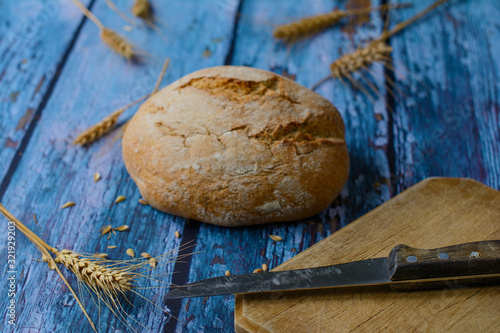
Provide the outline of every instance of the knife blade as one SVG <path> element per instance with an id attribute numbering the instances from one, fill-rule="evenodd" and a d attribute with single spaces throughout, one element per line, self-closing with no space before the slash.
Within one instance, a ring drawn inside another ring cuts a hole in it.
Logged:
<path id="1" fill-rule="evenodd" d="M 172 287 L 166 295 L 168 299 L 208 296 L 309 289 L 314 289 L 357 286 L 390 285 L 393 289 L 400 290 L 431 288 L 438 286 L 467 285 L 487 284 L 500 282 L 500 240 L 468 243 L 428 250 L 412 248 L 405 245 L 399 245 L 393 248 L 388 257 L 369 259 L 335 265 L 295 270 L 255 273 L 225 276 L 212 278 L 191 283 L 184 286 Z"/>

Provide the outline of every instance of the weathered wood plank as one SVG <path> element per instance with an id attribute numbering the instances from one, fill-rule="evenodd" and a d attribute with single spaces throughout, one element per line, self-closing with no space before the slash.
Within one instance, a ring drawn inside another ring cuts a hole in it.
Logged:
<path id="1" fill-rule="evenodd" d="M 395 168 L 398 191 L 403 189 L 428 176 L 457 176 L 474 178 L 496 189 L 500 189 L 500 131 L 499 108 L 500 95 L 498 89 L 500 70 L 497 62 L 500 46 L 500 28 L 497 23 L 500 12 L 496 1 L 488 0 L 480 2 L 466 1 L 453 1 L 439 9 L 424 21 L 409 28 L 392 39 L 394 63 L 398 88 L 404 95 L 395 107 L 394 124 L 396 159 Z M 406 19 L 433 2 L 429 0 L 416 2 L 414 7 L 397 16 L 398 20 Z"/>
<path id="2" fill-rule="evenodd" d="M 86 21 L 43 112 L 2 200 L 3 204 L 50 244 L 59 248 L 66 248 L 87 252 L 108 252 L 113 259 L 126 258 L 125 250 L 132 247 L 138 254 L 144 251 L 154 255 L 174 251 L 183 241 L 174 237 L 174 231 L 179 230 L 183 235 L 184 219 L 161 213 L 138 203 L 140 195 L 135 185 L 128 175 L 122 162 L 120 146 L 112 135 L 88 148 L 76 148 L 71 144 L 77 133 L 98 121 L 115 109 L 152 90 L 162 64 L 167 56 L 171 57 L 171 66 L 165 80 L 170 82 L 194 70 L 223 63 L 228 51 L 232 34 L 232 20 L 224 21 L 207 29 L 213 18 L 220 14 L 221 7 L 205 1 L 188 2 L 180 1 L 154 2 L 163 37 L 153 30 L 138 26 L 126 35 L 139 48 L 148 54 L 141 63 L 129 63 L 106 48 L 99 39 L 98 30 L 91 22 Z M 55 273 L 44 264 L 30 259 L 40 257 L 36 249 L 21 235 L 17 235 L 18 260 L 17 329 L 49 332 L 68 331 L 75 327 L 84 332 L 91 332 L 90 326 L 67 290 Z M 172 319 L 160 310 L 171 311 L 169 303 L 164 304 L 162 296 L 165 290 L 145 289 L 142 293 L 160 309 L 135 296 L 134 305 L 125 307 L 130 314 L 154 332 L 159 332 Z M 93 12 L 109 27 L 119 30 L 126 24 L 100 0 L 93 5 Z M 101 310 L 99 327 L 103 330 L 129 330 L 106 309 Z M 110 240 L 99 236 L 98 230 L 104 225 L 110 223 L 114 226 L 128 224 L 132 230 L 113 235 Z M 173 263 L 154 272 L 165 275 L 160 278 L 169 283 L 174 267 Z M 86 297 L 90 316 L 98 323 L 98 311 Z M 75 207 L 62 210 L 58 208 L 66 201 L 77 202 Z M 127 196 L 125 202 L 110 206 L 118 195 Z M 94 184 L 92 177 L 95 171 L 101 172 L 102 180 Z M 224 15 L 234 16 L 235 10 L 231 7 L 225 9 Z M 8 301 L 4 298 L 1 302 L 3 315 Z M 1 324 L 0 331 L 7 329 L 4 315 Z M 121 9 L 128 11 L 129 4 L 120 2 Z M 128 323 L 140 331 L 140 327 L 129 318 Z M 203 56 L 206 47 L 211 49 L 211 56 Z M 7 266 L 2 265 L 1 276 L 6 276 Z M 33 223 L 32 214 L 37 213 L 38 224 Z M 106 245 L 118 245 L 115 250 L 107 250 Z M 68 273 L 69 280 L 75 282 L 74 278 Z"/>
<path id="3" fill-rule="evenodd" d="M 76 27 L 78 22 L 65 15 L 71 11 L 81 18 L 69 3 L 46 25 L 41 24 L 33 40 L 25 42 L 3 37 L 6 31 L 23 31 L 22 21 L 3 25 L 6 21 L 0 19 L 0 72 L 1 100 L 9 101 L 11 92 L 21 91 L 16 102 L 0 104 L 0 144 L 5 145 L 7 136 L 18 144 L 0 149 L 0 178 L 4 176 L 28 126 L 15 130 L 27 107 L 36 110 L 44 99 L 47 104 L 40 109 L 41 120 L 33 124 L 9 186 L 1 200 L 14 213 L 54 246 L 102 252 L 109 243 L 119 247 L 108 252 L 119 259 L 128 247 L 154 254 L 171 250 L 195 236 L 198 244 L 191 263 L 175 265 L 179 273 L 176 281 L 181 283 L 224 274 L 227 268 L 233 273 L 251 272 L 265 262 L 273 268 L 391 197 L 395 193 L 430 175 L 468 176 L 479 180 L 500 189 L 498 63 L 500 34 L 496 19 L 499 13 L 494 0 L 472 1 L 453 1 L 444 9 L 392 39 L 398 87 L 405 95 L 390 105 L 395 112 L 387 111 L 383 80 L 374 81 L 381 94 L 373 102 L 353 87 L 330 80 L 317 91 L 334 103 L 344 117 L 351 160 L 351 175 L 341 197 L 324 213 L 307 221 L 244 228 L 226 229 L 182 220 L 137 204 L 139 193 L 124 169 L 119 144 L 112 135 L 89 149 L 75 149 L 70 144 L 75 135 L 115 109 L 150 91 L 165 57 L 173 59 L 165 81 L 170 82 L 194 70 L 224 63 L 251 66 L 294 75 L 299 83 L 309 87 L 328 73 L 328 65 L 342 53 L 379 34 L 382 24 L 379 14 L 371 14 L 372 22 L 352 35 L 349 28 L 335 29 L 289 48 L 271 39 L 272 26 L 300 17 L 328 11 L 338 4 L 327 0 L 302 2 L 245 0 L 241 8 L 234 44 L 230 53 L 234 18 L 239 2 L 235 0 L 207 1 L 153 1 L 164 37 L 140 25 L 129 32 L 121 31 L 125 23 L 99 0 L 92 7 L 105 24 L 121 32 L 148 54 L 140 64 L 129 64 L 112 53 L 99 41 L 96 27 L 87 21 L 50 93 L 49 77 L 56 78 L 57 64 L 72 36 L 67 26 Z M 86 332 L 90 329 L 79 309 L 55 273 L 43 264 L 29 260 L 39 254 L 24 237 L 18 235 L 18 319 L 26 331 L 65 331 L 76 325 Z M 162 292 L 151 290 L 146 294 L 157 305 L 175 313 L 186 324 L 179 324 L 157 309 L 139 300 L 127 309 L 154 331 L 227 331 L 232 329 L 234 297 L 216 297 L 163 303 Z M 114 236 L 110 241 L 98 237 L 97 231 L 109 219 L 113 225 L 130 224 L 132 231 Z M 105 310 L 101 317 L 101 329 L 124 330 L 124 326 Z M 397 20 L 408 18 L 432 1 L 414 2 L 415 7 L 393 14 Z M 26 10 L 21 14 L 30 22 L 37 22 L 37 10 Z M 77 206 L 66 210 L 57 210 L 67 200 L 77 201 Z M 117 195 L 126 195 L 127 202 L 109 207 Z M 267 234 L 278 234 L 285 239 L 281 242 L 272 242 Z M 91 177 L 97 170 L 104 178 L 94 185 Z M 375 78 L 383 78 L 382 67 L 374 66 Z M 18 9 L 10 1 L 0 3 L 3 15 L 4 6 Z M 128 11 L 129 2 L 116 2 L 123 10 Z M 30 100 L 43 75 L 47 75 L 34 97 Z M 58 31 L 59 40 L 52 38 L 47 31 Z M 179 230 L 184 238 L 174 239 L 174 230 Z M 39 225 L 32 222 L 32 213 L 37 213 Z M 22 63 L 24 52 L 28 55 L 28 62 Z M 5 277 L 6 267 L 1 267 L 0 275 Z M 2 320 L 0 331 L 8 330 Z M 91 310 L 91 316 L 97 319 L 97 311 Z M 162 272 L 173 271 L 171 264 Z"/>
<path id="4" fill-rule="evenodd" d="M 390 198 L 388 180 L 390 175 L 385 150 L 387 142 L 387 114 L 384 108 L 384 100 L 379 100 L 374 104 L 365 96 L 351 87 L 344 87 L 341 83 L 330 81 L 317 91 L 335 104 L 342 114 L 346 124 L 347 139 L 351 160 L 350 179 L 339 199 L 323 214 L 304 221 L 230 229 L 201 224 L 196 250 L 201 252 L 194 255 L 192 259 L 189 281 L 224 275 L 226 269 L 234 274 L 251 272 L 265 263 L 272 269 L 327 236 L 344 225 Z M 374 36 L 381 32 L 382 23 L 379 14 L 372 14 L 373 24 L 362 28 L 352 36 L 337 28 L 288 48 L 272 39 L 272 29 L 278 23 L 284 23 L 295 18 L 329 11 L 334 8 L 331 1 L 300 2 L 280 1 L 264 1 L 245 1 L 242 7 L 232 61 L 233 65 L 244 65 L 273 71 L 280 74 L 287 73 L 294 75 L 297 82 L 309 87 L 329 73 L 329 64 L 339 56 L 339 49 L 353 49 L 353 43 L 358 43 L 368 36 Z M 217 297 L 187 299 L 183 301 L 183 313 L 179 319 L 187 323 L 186 331 L 232 331 L 234 296 L 219 296 Z M 275 242 L 268 237 L 269 233 L 283 236 L 283 241 Z M 384 93 L 383 80 L 374 83 Z M 382 67 L 374 69 L 382 74 Z M 183 327 L 178 325 L 177 330 L 182 331 Z"/>
<path id="5" fill-rule="evenodd" d="M 24 136 L 37 116 L 37 112 L 46 97 L 50 95 L 51 88 L 57 80 L 57 72 L 64 63 L 64 58 L 72 46 L 72 42 L 83 19 L 83 15 L 67 0 L 33 1 L 23 0 L 19 1 L 0 1 L 0 148 L 0 183 L 4 179 L 15 156 L 19 151 Z M 89 4 L 90 0 L 84 0 L 83 4 Z"/>

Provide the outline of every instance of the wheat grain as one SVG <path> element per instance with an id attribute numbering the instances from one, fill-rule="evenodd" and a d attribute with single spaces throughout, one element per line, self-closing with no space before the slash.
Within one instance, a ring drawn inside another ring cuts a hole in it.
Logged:
<path id="1" fill-rule="evenodd" d="M 141 256 L 146 259 L 150 259 L 151 257 L 152 256 L 148 253 L 145 252 L 141 253 Z"/>
<path id="2" fill-rule="evenodd" d="M 269 235 L 269 236 L 272 240 L 277 242 L 282 240 L 282 237 L 281 237 L 277 235 Z"/>
<path id="3" fill-rule="evenodd" d="M 260 268 L 256 269 L 252 272 L 255 273 L 261 273 L 263 270 Z"/>
<path id="4" fill-rule="evenodd" d="M 122 202 L 126 200 L 126 197 L 122 195 L 121 195 L 117 197 L 114 203 L 116 203 L 114 204 L 118 203 Z"/>
<path id="5" fill-rule="evenodd" d="M 226 270 L 225 272 L 225 276 L 230 276 L 231 275 L 229 270 Z"/>
<path id="6" fill-rule="evenodd" d="M 137 201 L 143 205 L 148 205 L 148 204 L 145 200 L 141 198 L 142 199 L 140 199 Z"/>
<path id="7" fill-rule="evenodd" d="M 129 226 L 127 225 L 122 225 L 116 228 L 113 228 L 114 230 L 119 231 L 125 231 L 129 229 Z"/>
<path id="8" fill-rule="evenodd" d="M 280 26 L 275 29 L 273 34 L 275 38 L 284 40 L 288 42 L 296 41 L 302 38 L 316 34 L 335 24 L 348 15 L 348 12 L 341 10 L 334 10 L 332 12 L 302 19 L 296 22 Z"/>
<path id="9" fill-rule="evenodd" d="M 99 172 L 96 172 L 93 177 L 94 181 L 95 182 L 99 181 L 101 178 L 101 176 Z"/>
<path id="10" fill-rule="evenodd" d="M 135 258 L 135 252 L 134 250 L 129 248 L 129 249 L 126 250 L 127 255 L 128 255 L 133 258 Z"/>
<path id="11" fill-rule="evenodd" d="M 156 264 L 157 262 L 155 258 L 150 258 L 149 261 L 150 267 L 151 265 L 154 269 L 156 266 Z"/>
<path id="12" fill-rule="evenodd" d="M 61 206 L 60 209 L 62 209 L 70 207 L 75 206 L 75 202 L 67 202 Z"/>
<path id="13" fill-rule="evenodd" d="M 179 232 L 180 231 L 175 231 L 174 234 L 176 238 L 180 238 L 181 236 Z"/>
<path id="14" fill-rule="evenodd" d="M 262 264 L 262 271 L 264 271 L 264 272 L 268 271 L 268 267 L 267 264 L 263 263 L 265 264 Z"/>
<path id="15" fill-rule="evenodd" d="M 151 19 L 152 13 L 152 9 L 150 4 L 148 0 L 136 0 L 131 10 L 133 14 L 137 17 L 144 19 Z"/>
<path id="16" fill-rule="evenodd" d="M 346 77 L 351 73 L 359 70 L 373 63 L 387 59 L 392 51 L 392 47 L 388 46 L 385 42 L 378 40 L 374 40 L 368 44 L 368 45 L 358 49 L 352 53 L 345 54 L 330 65 L 331 75 L 334 78 L 342 78 Z"/>

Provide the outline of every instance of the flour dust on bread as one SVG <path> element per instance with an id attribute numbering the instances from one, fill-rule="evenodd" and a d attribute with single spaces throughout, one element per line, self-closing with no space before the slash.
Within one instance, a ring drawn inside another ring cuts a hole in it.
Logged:
<path id="1" fill-rule="evenodd" d="M 184 77 L 158 92 L 144 103 L 128 125 L 123 138 L 123 156 L 127 169 L 146 201 L 156 209 L 188 218 L 223 226 L 234 226 L 293 220 L 309 217 L 322 211 L 337 197 L 348 177 L 349 158 L 345 141 L 343 120 L 334 106 L 318 94 L 286 78 L 267 71 L 247 67 L 221 66 L 198 71 Z"/>

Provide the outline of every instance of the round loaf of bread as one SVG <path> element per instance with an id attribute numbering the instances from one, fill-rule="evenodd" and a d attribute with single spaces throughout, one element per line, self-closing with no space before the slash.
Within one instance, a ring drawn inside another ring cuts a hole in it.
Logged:
<path id="1" fill-rule="evenodd" d="M 341 116 L 331 103 L 316 93 L 286 78 L 267 71 L 247 67 L 221 66 L 198 71 L 184 77 L 156 93 L 143 104 L 128 125 L 123 138 L 123 156 L 126 167 L 146 201 L 156 209 L 188 218 L 223 226 L 235 226 L 302 219 L 320 212 L 328 206 L 340 192 L 348 177 L 349 158 L 344 137 L 344 126 Z"/>

